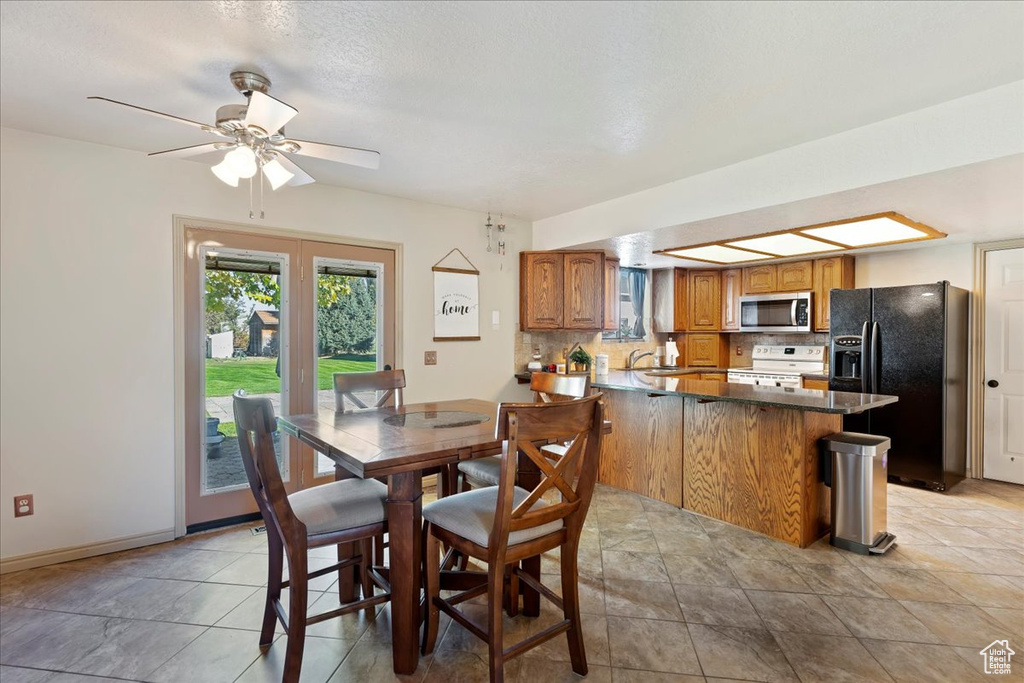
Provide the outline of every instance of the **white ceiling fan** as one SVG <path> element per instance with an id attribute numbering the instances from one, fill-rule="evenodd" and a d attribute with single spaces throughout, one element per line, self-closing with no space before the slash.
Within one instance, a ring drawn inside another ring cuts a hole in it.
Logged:
<path id="1" fill-rule="evenodd" d="M 300 186 L 316 181 L 294 162 L 288 155 L 306 156 L 373 169 L 379 168 L 380 156 L 378 151 L 287 138 L 283 127 L 298 113 L 297 109 L 267 94 L 271 84 L 268 78 L 260 74 L 247 71 L 234 71 L 230 77 L 235 88 L 248 99 L 246 104 L 228 104 L 217 109 L 215 126 L 102 97 L 87 98 L 108 102 L 158 117 L 192 126 L 225 139 L 219 141 L 151 153 L 149 156 L 174 157 L 188 157 L 221 150 L 225 151 L 222 161 L 211 169 L 218 179 L 236 188 L 240 179 L 251 178 L 260 172 L 274 191 L 283 186 Z"/>

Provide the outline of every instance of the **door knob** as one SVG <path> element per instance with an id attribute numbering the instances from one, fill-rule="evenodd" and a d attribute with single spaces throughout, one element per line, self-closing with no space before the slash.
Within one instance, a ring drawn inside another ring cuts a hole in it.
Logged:
<path id="1" fill-rule="evenodd" d="M 999 382 L 996 380 L 989 380 L 987 383 L 988 387 L 995 388 L 999 386 Z"/>

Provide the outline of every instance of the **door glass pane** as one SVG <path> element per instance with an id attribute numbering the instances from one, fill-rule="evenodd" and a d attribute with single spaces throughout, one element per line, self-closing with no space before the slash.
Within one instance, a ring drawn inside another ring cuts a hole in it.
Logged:
<path id="1" fill-rule="evenodd" d="M 248 395 L 270 398 L 276 416 L 281 413 L 286 359 L 287 332 L 283 312 L 287 306 L 287 294 L 282 286 L 285 277 L 286 259 L 280 255 L 218 249 L 205 254 L 203 273 L 205 358 L 201 385 L 205 419 L 202 434 L 202 451 L 201 490 L 203 495 L 248 487 L 247 480 L 238 445 L 232 406 L 232 393 L 243 388 Z M 288 480 L 287 440 L 274 433 L 275 450 L 283 478 Z"/>
<path id="2" fill-rule="evenodd" d="M 316 348 L 315 371 L 318 409 L 336 410 L 332 376 L 336 373 L 377 371 L 380 367 L 381 337 L 379 333 L 382 317 L 381 264 L 320 258 L 313 260 L 316 273 Z M 318 452 L 315 476 L 323 476 L 334 472 L 334 462 Z M 361 398 L 365 404 L 372 405 L 376 401 L 375 392 L 371 392 Z"/>

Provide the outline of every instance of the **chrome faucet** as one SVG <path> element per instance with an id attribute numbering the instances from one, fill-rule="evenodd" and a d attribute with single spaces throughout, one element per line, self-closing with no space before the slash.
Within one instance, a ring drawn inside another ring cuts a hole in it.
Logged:
<path id="1" fill-rule="evenodd" d="M 631 351 L 627 360 L 627 369 L 634 369 L 637 361 L 646 356 L 654 356 L 654 351 L 641 353 L 641 349 L 638 348 Z"/>

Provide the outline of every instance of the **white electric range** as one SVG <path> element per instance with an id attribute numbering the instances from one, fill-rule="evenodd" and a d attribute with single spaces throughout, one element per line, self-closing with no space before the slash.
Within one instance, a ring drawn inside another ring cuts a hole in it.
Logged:
<path id="1" fill-rule="evenodd" d="M 753 365 L 748 368 L 730 368 L 727 373 L 727 380 L 731 383 L 798 388 L 802 386 L 801 374 L 806 373 L 823 374 L 825 365 L 826 351 L 824 346 L 785 346 L 759 345 L 754 347 L 752 354 Z"/>

